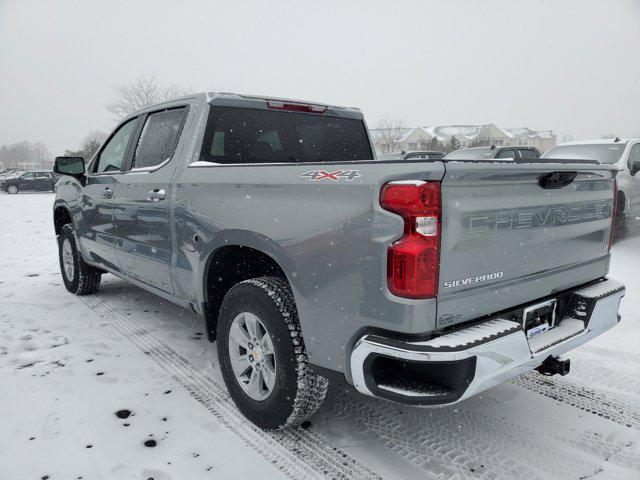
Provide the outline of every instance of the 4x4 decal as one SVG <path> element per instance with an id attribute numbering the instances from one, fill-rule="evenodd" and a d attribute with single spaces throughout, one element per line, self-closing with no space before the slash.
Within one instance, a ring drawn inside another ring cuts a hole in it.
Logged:
<path id="1" fill-rule="evenodd" d="M 348 182 L 352 181 L 356 178 L 361 177 L 359 170 L 338 170 L 331 172 L 323 170 L 316 170 L 307 172 L 301 175 L 301 178 L 306 178 L 310 181 L 319 181 L 323 180 L 338 181 L 341 179 L 343 179 Z"/>

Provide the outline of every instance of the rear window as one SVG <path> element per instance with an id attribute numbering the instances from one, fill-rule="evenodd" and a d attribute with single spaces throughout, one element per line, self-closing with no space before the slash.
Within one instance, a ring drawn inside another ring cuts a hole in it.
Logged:
<path id="1" fill-rule="evenodd" d="M 200 160 L 224 164 L 245 163 L 295 163 L 318 162 L 338 162 L 371 159 L 373 157 L 364 124 L 362 120 L 294 112 L 289 112 L 227 107 L 211 107 L 208 123 L 203 142 Z"/>
<path id="2" fill-rule="evenodd" d="M 624 143 L 568 145 L 559 145 L 552 148 L 543 155 L 543 158 L 570 159 L 574 160 L 577 159 L 596 160 L 602 163 L 612 164 L 617 162 L 620 158 L 626 146 L 626 142 Z"/>

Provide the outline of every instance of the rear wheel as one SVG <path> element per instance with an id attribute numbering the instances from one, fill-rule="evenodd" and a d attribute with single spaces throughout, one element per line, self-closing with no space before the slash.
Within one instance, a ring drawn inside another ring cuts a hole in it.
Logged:
<path id="1" fill-rule="evenodd" d="M 15 185 L 11 185 L 7 188 L 7 192 L 10 194 L 16 194 L 18 191 L 18 187 Z"/>
<path id="2" fill-rule="evenodd" d="M 84 295 L 94 293 L 98 289 L 101 279 L 101 271 L 87 264 L 83 259 L 77 245 L 71 224 L 65 224 L 62 228 L 58 238 L 60 268 L 65 286 L 69 292 L 78 295 Z"/>
<path id="3" fill-rule="evenodd" d="M 328 380 L 315 374 L 308 362 L 292 293 L 285 280 L 275 277 L 261 277 L 242 282 L 232 287 L 223 300 L 217 325 L 218 355 L 222 373 L 230 395 L 240 410 L 248 419 L 261 428 L 274 429 L 298 425 L 308 419 L 317 409 L 324 399 L 328 386 Z"/>

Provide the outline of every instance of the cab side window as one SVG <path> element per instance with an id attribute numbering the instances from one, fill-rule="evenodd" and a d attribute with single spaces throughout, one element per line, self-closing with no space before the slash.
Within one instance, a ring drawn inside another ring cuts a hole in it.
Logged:
<path id="1" fill-rule="evenodd" d="M 527 149 L 520 149 L 519 151 L 522 158 L 531 159 L 533 159 L 538 158 L 538 157 L 535 152 L 535 151 Z"/>
<path id="2" fill-rule="evenodd" d="M 33 172 L 28 172 L 21 176 L 20 178 L 24 180 L 29 180 L 34 179 L 35 175 L 35 173 Z"/>
<path id="3" fill-rule="evenodd" d="M 517 158 L 517 156 L 515 150 L 511 149 L 505 149 L 500 151 L 496 157 L 497 158 Z"/>
<path id="4" fill-rule="evenodd" d="M 132 163 L 131 169 L 153 167 L 162 163 L 171 158 L 175 151 L 186 115 L 187 108 L 177 108 L 154 113 L 148 115 L 138 141 Z"/>
<path id="5" fill-rule="evenodd" d="M 121 126 L 105 145 L 100 154 L 94 170 L 95 173 L 114 172 L 121 171 L 128 144 L 135 130 L 137 122 L 137 118 L 129 121 Z"/>

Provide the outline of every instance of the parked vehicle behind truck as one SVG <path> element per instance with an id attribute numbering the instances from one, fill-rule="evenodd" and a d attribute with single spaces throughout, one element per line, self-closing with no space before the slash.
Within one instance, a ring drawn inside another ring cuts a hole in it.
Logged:
<path id="1" fill-rule="evenodd" d="M 414 160 L 418 159 L 433 160 L 439 160 L 445 157 L 445 152 L 434 150 L 422 150 L 420 151 L 407 151 L 384 153 L 378 155 L 377 158 L 381 160 Z"/>
<path id="2" fill-rule="evenodd" d="M 594 160 L 617 167 L 619 171 L 616 177 L 618 189 L 616 210 L 618 226 L 620 227 L 628 220 L 640 216 L 640 170 L 640 139 L 622 139 L 618 137 L 614 139 L 604 139 L 568 142 L 557 145 L 548 150 L 542 157 L 551 161 L 558 159 L 581 158 Z"/>
<path id="3" fill-rule="evenodd" d="M 13 194 L 25 191 L 53 191 L 58 178 L 55 173 L 48 171 L 27 171 L 29 172 L 19 173 L 15 175 L 9 175 L 5 178 L 0 179 L 0 189 L 8 193 Z"/>
<path id="4" fill-rule="evenodd" d="M 503 146 L 489 145 L 491 146 L 472 147 L 455 150 L 447 154 L 446 158 L 450 160 L 453 159 L 473 160 L 492 159 L 533 159 L 540 157 L 540 153 L 535 147 L 513 146 Z"/>
<path id="5" fill-rule="evenodd" d="M 558 357 L 619 323 L 618 308 L 625 287 L 608 276 L 616 168 L 596 161 L 438 161 L 376 160 L 364 118 L 358 109 L 231 94 L 199 94 L 148 108 L 124 118 L 85 168 L 81 157 L 56 158 L 56 171 L 67 175 L 58 182 L 53 213 L 64 285 L 70 292 L 81 295 L 97 292 L 102 275 L 108 272 L 204 316 L 209 340 L 216 341 L 222 375 L 235 404 L 253 423 L 268 429 L 299 424 L 313 414 L 327 393 L 328 381 L 347 382 L 364 394 L 415 405 L 440 405 L 458 402 L 535 367 L 545 374 L 568 373 L 568 362 Z"/>

